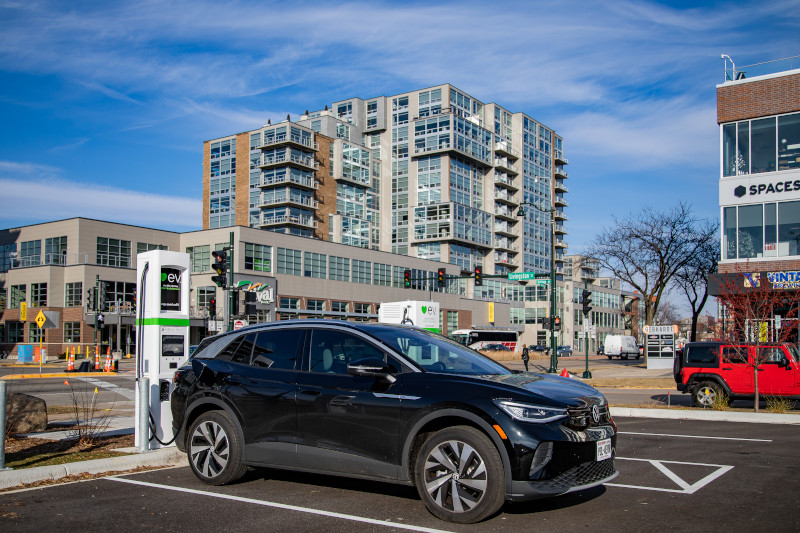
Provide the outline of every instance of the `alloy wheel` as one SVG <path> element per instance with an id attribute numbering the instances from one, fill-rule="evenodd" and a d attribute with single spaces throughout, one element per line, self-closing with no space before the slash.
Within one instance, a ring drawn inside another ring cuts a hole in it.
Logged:
<path id="1" fill-rule="evenodd" d="M 191 438 L 189 455 L 196 471 L 207 478 L 214 478 L 224 471 L 229 459 L 230 447 L 228 436 L 220 424 L 212 420 L 206 420 L 197 426 Z"/>
<path id="2" fill-rule="evenodd" d="M 456 440 L 449 440 L 438 444 L 429 454 L 424 464 L 425 489 L 436 504 L 447 511 L 459 513 L 468 511 L 478 505 L 485 495 L 488 481 L 486 467 L 483 459 L 474 448 L 464 442 Z"/>

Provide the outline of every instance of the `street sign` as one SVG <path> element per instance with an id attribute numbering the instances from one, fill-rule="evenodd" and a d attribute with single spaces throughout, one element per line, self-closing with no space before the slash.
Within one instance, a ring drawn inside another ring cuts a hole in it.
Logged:
<path id="1" fill-rule="evenodd" d="M 550 274 L 538 274 L 534 272 L 521 272 L 517 273 L 509 273 L 506 278 L 510 281 L 524 281 L 537 279 L 548 278 L 550 277 Z"/>
<path id="2" fill-rule="evenodd" d="M 24 322 L 27 321 L 27 303 L 23 301 L 24 302 L 20 302 L 20 321 Z"/>
<path id="3" fill-rule="evenodd" d="M 44 325 L 46 321 L 46 318 L 43 311 L 40 310 L 35 319 L 35 320 L 37 324 L 40 329 L 43 328 Z"/>
<path id="4" fill-rule="evenodd" d="M 537 279 L 536 281 L 535 279 L 535 284 L 540 285 L 546 285 L 550 283 L 550 280 L 548 279 Z"/>
<path id="5" fill-rule="evenodd" d="M 233 325 L 233 329 L 236 330 L 242 329 L 244 327 L 248 325 L 248 322 L 245 320 L 235 320 Z"/>

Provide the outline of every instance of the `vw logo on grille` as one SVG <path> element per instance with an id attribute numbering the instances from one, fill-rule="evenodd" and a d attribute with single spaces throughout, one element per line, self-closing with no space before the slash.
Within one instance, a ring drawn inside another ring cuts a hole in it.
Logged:
<path id="1" fill-rule="evenodd" d="M 591 409 L 591 413 L 593 421 L 597 424 L 600 420 L 600 414 L 599 409 L 597 405 L 593 405 Z"/>

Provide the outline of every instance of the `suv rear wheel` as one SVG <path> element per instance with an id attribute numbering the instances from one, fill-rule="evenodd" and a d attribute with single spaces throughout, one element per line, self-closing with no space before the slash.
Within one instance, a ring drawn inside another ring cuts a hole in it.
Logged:
<path id="1" fill-rule="evenodd" d="M 504 504 L 505 492 L 504 470 L 499 453 L 489 438 L 477 429 L 466 426 L 456 426 L 439 430 L 427 439 L 418 453 L 415 464 L 415 477 L 418 493 L 431 513 L 441 519 L 459 523 L 472 523 L 480 521 L 495 513 Z"/>
<path id="2" fill-rule="evenodd" d="M 693 406 L 700 407 L 710 407 L 724 396 L 724 392 L 719 384 L 711 381 L 702 381 L 693 390 L 692 394 Z"/>
<path id="3" fill-rule="evenodd" d="M 243 476 L 247 468 L 241 461 L 242 453 L 241 443 L 235 423 L 225 411 L 210 411 L 200 415 L 191 426 L 187 448 L 190 465 L 195 475 L 204 482 L 214 485 L 221 485 L 235 481 Z"/>

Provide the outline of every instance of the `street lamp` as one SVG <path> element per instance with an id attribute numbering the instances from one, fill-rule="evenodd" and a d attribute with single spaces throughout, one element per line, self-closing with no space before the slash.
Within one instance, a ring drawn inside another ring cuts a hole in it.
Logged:
<path id="1" fill-rule="evenodd" d="M 550 273 L 551 295 L 550 323 L 551 337 L 551 353 L 550 357 L 551 361 L 550 367 L 547 373 L 557 373 L 557 351 L 555 330 L 556 300 L 556 282 L 555 259 L 555 208 L 545 209 L 533 203 L 526 202 L 522 202 L 516 215 L 523 218 L 525 215 L 524 205 L 528 205 L 544 213 L 550 213 L 551 217 L 551 266 Z"/>

